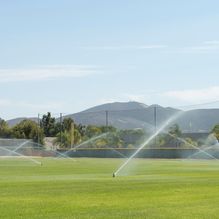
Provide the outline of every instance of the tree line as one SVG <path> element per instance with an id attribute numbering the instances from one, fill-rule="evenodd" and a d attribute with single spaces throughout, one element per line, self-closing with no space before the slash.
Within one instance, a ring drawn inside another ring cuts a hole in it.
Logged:
<path id="1" fill-rule="evenodd" d="M 48 113 L 42 116 L 38 123 L 34 121 L 26 119 L 20 122 L 11 128 L 4 119 L 0 119 L 0 138 L 32 139 L 35 142 L 44 145 L 44 141 L 45 137 L 54 137 L 54 144 L 61 148 L 69 148 L 74 147 L 82 142 L 90 140 L 89 143 L 89 147 L 94 147 L 101 148 L 106 146 L 115 147 L 134 147 L 134 145 L 138 143 L 138 139 L 139 139 L 146 134 L 143 130 L 118 130 L 114 127 L 110 126 L 101 126 L 89 125 L 85 126 L 80 124 L 76 124 L 73 119 L 69 118 L 64 118 L 63 121 L 59 121 L 48 112 Z M 95 140 L 91 141 L 93 137 Z"/>
<path id="2" fill-rule="evenodd" d="M 65 118 L 61 121 L 57 121 L 49 112 L 42 117 L 38 123 L 34 121 L 30 120 L 24 120 L 10 128 L 6 121 L 0 119 L 0 138 L 32 139 L 33 141 L 38 143 L 44 146 L 44 137 L 54 137 L 54 144 L 61 148 L 73 148 L 79 144 L 83 142 L 90 141 L 82 147 L 101 148 L 109 147 L 120 148 L 135 148 L 145 140 L 151 134 L 145 130 L 141 129 L 125 130 L 119 130 L 114 127 L 110 126 L 97 126 L 91 125 L 85 126 L 80 124 L 76 124 L 73 119 L 69 118 Z M 192 143 L 192 145 L 199 146 L 199 142 L 193 139 L 189 138 L 184 139 L 185 141 L 180 143 L 176 139 L 182 137 L 182 132 L 177 124 L 175 124 L 168 128 L 167 133 L 163 133 L 157 136 L 154 141 L 152 141 L 147 147 L 154 147 L 155 145 L 158 147 L 165 147 L 171 144 L 172 146 L 179 147 L 189 147 Z M 219 140 L 219 124 L 212 129 L 211 133 Z"/>

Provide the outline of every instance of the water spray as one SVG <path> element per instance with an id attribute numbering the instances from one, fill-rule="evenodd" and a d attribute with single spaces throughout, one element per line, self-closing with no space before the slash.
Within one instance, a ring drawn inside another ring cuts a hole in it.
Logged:
<path id="1" fill-rule="evenodd" d="M 187 141 L 187 140 L 181 138 L 173 135 L 169 133 L 165 133 L 172 137 L 186 144 L 187 144 L 193 148 L 198 150 L 198 152 L 194 154 L 201 153 L 203 153 L 209 157 L 213 158 L 211 159 L 219 160 L 214 156 L 212 155 L 207 152 L 205 151 L 207 150 L 203 150 Z"/>
<path id="2" fill-rule="evenodd" d="M 28 140 L 24 142 L 17 147 L 13 150 L 12 151 L 12 152 L 16 152 L 17 151 L 28 143 L 32 141 Z"/>
<path id="3" fill-rule="evenodd" d="M 88 143 L 96 140 L 103 137 L 107 136 L 107 135 L 111 133 L 108 132 L 106 133 L 105 133 L 95 136 L 88 140 L 83 142 L 80 144 L 75 146 L 73 149 L 76 151 L 76 149 L 82 146 L 87 144 Z"/>
<path id="4" fill-rule="evenodd" d="M 1 149 L 9 153 L 9 154 L 13 154 L 24 158 L 27 160 L 29 160 L 33 162 L 42 166 L 42 162 L 36 160 L 30 157 L 24 155 L 20 153 L 13 151 L 10 150 L 1 146 L 0 145 L 0 149 Z"/>
<path id="5" fill-rule="evenodd" d="M 113 175 L 115 175 L 115 176 L 130 162 L 141 150 L 153 140 L 157 137 L 157 135 L 161 133 L 166 128 L 174 121 L 185 112 L 181 111 L 177 113 L 167 120 L 158 130 L 145 141 L 141 144 L 139 148 L 119 167 Z"/>

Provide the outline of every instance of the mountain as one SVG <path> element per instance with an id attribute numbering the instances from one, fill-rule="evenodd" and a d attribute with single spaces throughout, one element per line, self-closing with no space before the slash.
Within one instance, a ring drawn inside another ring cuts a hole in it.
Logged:
<path id="1" fill-rule="evenodd" d="M 83 113 L 95 112 L 102 111 L 114 111 L 127 110 L 144 109 L 148 107 L 148 106 L 142 103 L 131 101 L 133 102 L 120 102 L 108 103 L 96 106 L 91 108 L 84 111 L 81 112 Z"/>
<path id="2" fill-rule="evenodd" d="M 181 111 L 181 110 L 169 107 L 163 107 L 158 105 L 154 105 L 148 106 L 144 104 L 136 102 L 126 102 L 124 103 L 119 102 L 111 103 L 105 104 L 88 109 L 84 111 L 66 116 L 72 118 L 76 123 L 80 123 L 86 125 L 106 125 L 107 121 L 109 125 L 122 129 L 145 128 L 153 131 L 155 128 L 155 108 L 156 110 L 156 122 L 157 128 L 163 124 L 171 117 L 179 113 L 180 116 L 174 120 L 173 120 L 172 124 L 177 123 L 183 132 L 207 132 L 211 131 L 215 124 L 219 124 L 219 109 L 199 109 L 187 111 Z"/>
<path id="3" fill-rule="evenodd" d="M 182 114 L 176 121 L 180 126 L 181 129 L 187 132 L 207 132 L 211 131 L 216 124 L 219 124 L 219 109 L 195 109 L 197 110 L 192 110 L 183 112 Z"/>
<path id="4" fill-rule="evenodd" d="M 30 120 L 37 122 L 38 122 L 38 118 L 34 117 L 30 118 L 26 117 L 19 117 L 21 118 L 10 119 L 12 120 L 7 120 L 8 125 L 11 127 L 21 122 L 22 121 L 27 119 Z"/>
<path id="5" fill-rule="evenodd" d="M 163 107 L 158 105 L 154 105 L 148 106 L 142 103 L 134 102 L 115 102 L 101 105 L 93 107 L 78 113 L 67 115 L 63 118 L 71 117 L 78 125 L 80 123 L 84 125 L 106 125 L 106 124 L 114 126 L 120 129 L 124 129 L 145 128 L 153 131 L 155 128 L 155 119 L 157 127 L 164 123 L 171 117 L 180 112 L 180 116 L 172 123 L 177 123 L 184 132 L 209 132 L 213 128 L 215 124 L 219 124 L 219 109 L 199 109 L 187 111 L 181 111 L 181 110 L 168 107 Z M 37 118 L 18 118 L 7 121 L 10 126 L 14 125 L 25 119 L 30 119 L 37 122 Z M 59 121 L 59 118 L 56 119 Z"/>
<path id="6" fill-rule="evenodd" d="M 158 105 L 154 105 L 148 106 L 144 104 L 136 102 L 116 102 L 114 103 L 110 103 L 97 106 L 81 112 L 65 116 L 65 117 L 69 117 L 73 119 L 76 123 L 80 123 L 86 125 L 106 125 L 107 123 L 112 126 L 122 129 L 144 128 L 154 130 L 154 110 L 156 107 L 157 117 L 157 125 L 163 122 L 178 111 L 177 109 L 169 108 L 165 108 Z"/>

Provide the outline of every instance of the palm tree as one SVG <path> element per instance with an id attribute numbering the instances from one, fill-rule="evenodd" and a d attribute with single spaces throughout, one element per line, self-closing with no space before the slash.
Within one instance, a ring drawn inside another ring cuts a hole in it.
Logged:
<path id="1" fill-rule="evenodd" d="M 81 136 L 77 129 L 73 129 L 73 134 L 72 131 L 69 131 L 65 130 L 64 132 L 60 133 L 58 133 L 54 141 L 54 144 L 59 146 L 61 148 L 70 148 L 79 143 L 80 143 L 81 139 Z"/>

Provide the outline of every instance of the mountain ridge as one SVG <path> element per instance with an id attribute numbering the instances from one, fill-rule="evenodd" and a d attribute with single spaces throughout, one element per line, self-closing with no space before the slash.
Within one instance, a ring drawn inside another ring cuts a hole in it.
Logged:
<path id="1" fill-rule="evenodd" d="M 155 104 L 149 106 L 143 103 L 133 101 L 128 102 L 116 102 L 103 104 L 92 107 L 82 111 L 64 116 L 63 118 L 72 118 L 76 123 L 80 123 L 84 125 L 95 125 L 99 126 L 108 124 L 120 129 L 127 129 L 142 128 L 146 129 L 153 130 L 155 126 L 155 108 L 156 110 L 156 126 L 158 127 L 178 112 L 182 112 L 182 116 L 181 116 L 173 122 L 179 124 L 180 128 L 185 132 L 208 132 L 212 129 L 215 124 L 219 123 L 219 109 L 195 109 L 188 111 L 182 111 L 182 110 L 170 107 L 165 107 Z M 38 121 L 36 117 L 28 118 L 24 117 L 12 119 L 7 121 L 10 126 L 13 126 L 19 122 L 25 119 L 30 119 L 34 121 Z M 59 121 L 59 118 L 56 119 Z"/>

